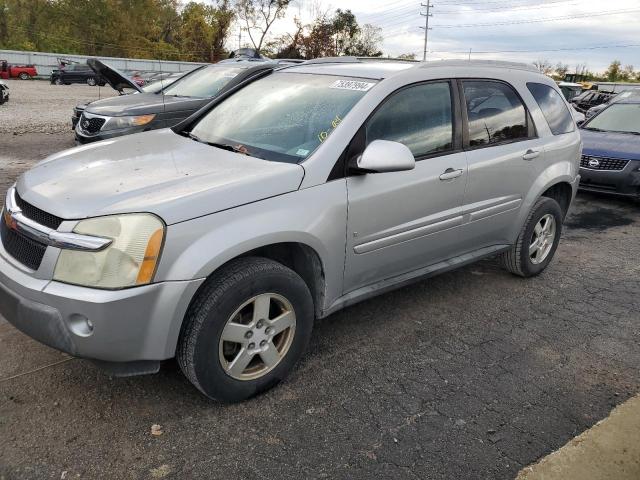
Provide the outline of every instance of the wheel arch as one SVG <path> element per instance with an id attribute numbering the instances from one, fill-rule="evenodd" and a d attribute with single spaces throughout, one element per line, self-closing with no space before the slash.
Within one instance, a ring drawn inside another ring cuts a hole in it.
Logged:
<path id="1" fill-rule="evenodd" d="M 579 177 L 576 176 L 577 171 L 577 167 L 569 162 L 559 162 L 551 165 L 540 174 L 533 183 L 524 199 L 518 220 L 513 226 L 510 235 L 514 242 L 522 228 L 531 210 L 540 197 L 545 197 L 554 198 L 559 203 L 565 216 L 566 216 L 577 189 L 577 184 Z"/>

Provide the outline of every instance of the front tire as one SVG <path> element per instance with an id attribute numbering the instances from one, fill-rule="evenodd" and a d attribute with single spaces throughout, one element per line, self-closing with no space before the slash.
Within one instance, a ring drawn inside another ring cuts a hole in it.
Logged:
<path id="1" fill-rule="evenodd" d="M 87 85 L 91 86 L 95 86 L 97 83 L 95 78 L 93 77 L 88 77 L 86 81 Z"/>
<path id="2" fill-rule="evenodd" d="M 541 197 L 533 207 L 519 235 L 515 245 L 508 251 L 502 254 L 501 258 L 504 267 L 513 274 L 523 277 L 533 277 L 544 271 L 551 261 L 559 244 L 564 216 L 561 207 L 553 198 Z"/>
<path id="3" fill-rule="evenodd" d="M 177 360 L 185 376 L 203 393 L 210 398 L 226 402 L 237 402 L 250 398 L 275 386 L 289 374 L 305 350 L 311 335 L 314 318 L 313 300 L 306 284 L 294 271 L 275 261 L 258 257 L 247 257 L 237 259 L 224 266 L 207 281 L 188 310 L 178 343 Z"/>

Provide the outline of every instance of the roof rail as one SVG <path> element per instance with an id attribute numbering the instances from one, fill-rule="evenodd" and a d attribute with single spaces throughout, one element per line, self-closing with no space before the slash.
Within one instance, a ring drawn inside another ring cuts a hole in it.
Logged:
<path id="1" fill-rule="evenodd" d="M 338 57 L 325 57 L 308 60 L 303 63 L 306 65 L 315 64 L 338 63 L 361 63 L 361 60 L 359 58 L 352 56 L 340 56 Z"/>
<path id="2" fill-rule="evenodd" d="M 305 65 L 316 64 L 350 63 L 380 62 L 396 62 L 421 63 L 416 60 L 385 57 L 367 57 L 345 56 L 339 56 L 337 57 L 325 57 L 308 60 L 304 62 Z"/>
<path id="3" fill-rule="evenodd" d="M 540 72 L 534 65 L 519 62 L 515 62 L 496 60 L 456 60 L 454 59 L 450 60 L 444 59 L 446 60 L 439 60 L 424 62 L 418 68 L 426 68 L 444 66 L 481 66 L 505 68 L 515 69 L 529 71 Z"/>

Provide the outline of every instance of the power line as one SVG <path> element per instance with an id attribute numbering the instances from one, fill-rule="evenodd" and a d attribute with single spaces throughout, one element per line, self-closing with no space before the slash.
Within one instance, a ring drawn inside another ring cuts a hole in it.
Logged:
<path id="1" fill-rule="evenodd" d="M 484 54 L 507 53 L 540 53 L 549 52 L 570 51 L 593 50 L 611 48 L 636 48 L 640 47 L 640 43 L 637 44 L 599 45 L 583 47 L 550 48 L 548 49 L 531 49 L 497 50 L 475 51 L 472 54 Z M 455 51 L 437 51 L 431 52 L 437 54 L 449 53 L 458 54 L 467 54 L 468 50 L 459 50 Z"/>
<path id="2" fill-rule="evenodd" d="M 459 28 L 476 27 L 497 26 L 516 25 L 520 24 L 541 23 L 552 21 L 557 21 L 578 19 L 621 14 L 640 12 L 640 9 L 627 9 L 629 10 L 624 10 L 605 12 L 597 12 L 566 16 L 545 18 L 541 19 L 521 20 L 510 21 L 490 23 L 460 24 L 450 24 L 436 25 L 436 28 Z"/>

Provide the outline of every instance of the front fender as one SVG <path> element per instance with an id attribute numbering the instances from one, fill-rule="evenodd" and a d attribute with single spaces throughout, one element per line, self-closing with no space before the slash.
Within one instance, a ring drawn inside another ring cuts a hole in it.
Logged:
<path id="1" fill-rule="evenodd" d="M 322 263 L 326 281 L 325 302 L 331 303 L 342 294 L 342 281 L 344 265 L 347 205 L 346 196 L 346 182 L 342 179 L 314 187 L 293 192 L 169 226 L 162 257 L 156 277 L 157 281 L 169 281 L 206 278 L 228 261 L 254 249 L 278 243 L 294 242 L 303 244 L 313 249 L 318 255 Z"/>

